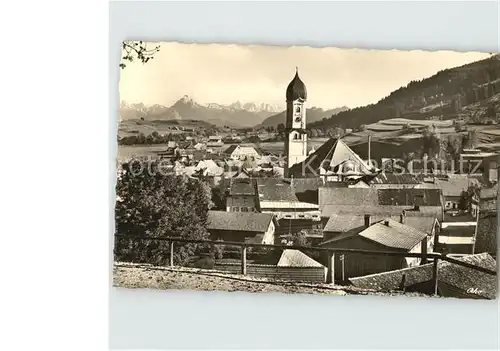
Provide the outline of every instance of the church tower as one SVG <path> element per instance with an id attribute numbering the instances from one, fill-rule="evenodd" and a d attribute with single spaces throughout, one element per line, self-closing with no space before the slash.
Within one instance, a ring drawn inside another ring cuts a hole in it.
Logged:
<path id="1" fill-rule="evenodd" d="M 306 112 L 305 103 L 307 99 L 307 92 L 306 87 L 299 77 L 297 67 L 295 76 L 289 84 L 286 91 L 286 100 L 287 106 L 286 111 L 285 134 L 285 165 L 284 174 L 285 178 L 290 177 L 290 167 L 305 160 L 307 156 Z"/>

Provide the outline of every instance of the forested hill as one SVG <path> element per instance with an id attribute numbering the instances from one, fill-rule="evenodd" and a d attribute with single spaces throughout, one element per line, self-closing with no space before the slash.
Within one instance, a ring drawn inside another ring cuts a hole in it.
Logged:
<path id="1" fill-rule="evenodd" d="M 427 119 L 438 116 L 445 118 L 452 118 L 461 117 L 463 107 L 486 99 L 500 92 L 500 53 L 485 59 L 462 66 L 441 71 L 431 77 L 417 81 L 411 81 L 407 86 L 399 88 L 375 104 L 364 106 L 341 112 L 329 118 L 309 124 L 308 127 L 318 128 L 339 127 L 356 129 L 362 125 L 376 122 L 380 120 L 399 117 L 413 119 Z"/>

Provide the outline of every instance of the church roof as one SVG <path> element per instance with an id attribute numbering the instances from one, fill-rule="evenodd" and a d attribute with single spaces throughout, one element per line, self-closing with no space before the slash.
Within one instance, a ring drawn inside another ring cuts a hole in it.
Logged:
<path id="1" fill-rule="evenodd" d="M 340 139 L 331 138 L 327 141 L 313 153 L 308 156 L 304 162 L 291 166 L 290 173 L 297 177 L 302 177 L 307 176 L 307 173 L 311 173 L 311 168 L 318 175 L 320 174 L 319 170 L 323 167 L 326 171 L 330 170 L 335 172 L 340 171 L 346 171 L 347 169 L 346 165 L 349 163 L 354 168 L 355 172 L 363 174 L 371 174 L 373 173 L 367 163 L 366 163 L 351 149 Z M 301 174 L 303 169 L 305 170 L 306 174 Z"/>
<path id="2" fill-rule="evenodd" d="M 293 101 L 299 99 L 299 98 L 305 100 L 307 99 L 307 90 L 305 85 L 300 78 L 298 74 L 298 70 L 297 68 L 296 74 L 292 80 L 289 84 L 286 91 L 286 101 Z"/>

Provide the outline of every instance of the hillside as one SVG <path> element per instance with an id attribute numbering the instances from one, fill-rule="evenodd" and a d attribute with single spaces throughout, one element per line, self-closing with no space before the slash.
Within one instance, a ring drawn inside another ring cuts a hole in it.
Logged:
<path id="1" fill-rule="evenodd" d="M 192 120 L 151 120 L 129 119 L 120 122 L 118 126 L 118 137 L 122 138 L 123 137 L 133 135 L 137 135 L 141 133 L 147 136 L 155 131 L 160 134 L 171 133 L 180 133 L 184 128 L 197 129 L 203 129 L 207 130 L 212 128 L 214 126 L 207 122 Z"/>
<path id="2" fill-rule="evenodd" d="M 233 127 L 250 127 L 261 122 L 266 118 L 280 110 L 279 107 L 263 103 L 259 104 L 253 103 L 242 103 L 238 101 L 229 105 L 224 105 L 212 103 L 205 105 L 200 104 L 196 102 L 188 96 L 184 96 L 170 107 L 156 104 L 151 106 L 147 106 L 142 103 L 130 104 L 122 102 L 120 108 L 120 118 L 122 121 L 129 120 L 164 121 L 197 120 L 202 122 L 216 125 L 221 127 L 225 125 Z"/>
<path id="3" fill-rule="evenodd" d="M 315 122 L 320 121 L 325 118 L 329 118 L 334 115 L 338 114 L 340 112 L 348 110 L 348 107 L 344 106 L 342 107 L 336 108 L 328 110 L 323 110 L 322 108 L 312 107 L 307 109 L 306 112 L 307 123 L 311 123 Z M 264 120 L 260 125 L 256 126 L 256 128 L 261 126 L 266 127 L 277 127 L 277 125 L 281 123 L 285 123 L 286 115 L 286 110 L 279 113 L 269 117 Z"/>
<path id="4" fill-rule="evenodd" d="M 492 57 L 462 66 L 441 71 L 431 77 L 417 81 L 412 81 L 406 86 L 398 89 L 376 103 L 342 112 L 328 119 L 309 124 L 308 127 L 319 128 L 328 128 L 334 126 L 339 126 L 345 128 L 357 128 L 364 124 L 371 124 L 381 120 L 393 118 L 405 118 L 415 120 L 433 119 L 472 118 L 482 119 L 495 116 L 489 116 L 482 111 L 478 114 L 469 110 L 468 106 L 474 106 L 500 93 L 500 54 Z M 498 109 L 499 100 L 495 100 L 490 103 Z"/>

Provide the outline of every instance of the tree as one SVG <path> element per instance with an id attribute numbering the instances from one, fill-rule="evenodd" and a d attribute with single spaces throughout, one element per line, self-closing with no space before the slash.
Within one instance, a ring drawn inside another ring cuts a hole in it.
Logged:
<path id="1" fill-rule="evenodd" d="M 285 131 L 285 127 L 284 123 L 281 123 L 277 125 L 277 130 L 279 134 L 280 132 L 280 134 L 284 132 Z"/>
<path id="2" fill-rule="evenodd" d="M 154 58 L 154 56 L 160 49 L 159 44 L 152 49 L 148 49 L 146 42 L 140 41 L 124 41 L 122 44 L 122 61 L 119 65 L 123 70 L 126 66 L 126 62 L 133 62 L 137 60 L 142 62 L 143 64 Z"/>
<path id="3" fill-rule="evenodd" d="M 291 241 L 293 246 L 308 246 L 307 238 L 306 234 L 307 233 L 303 230 L 300 231 L 295 233 L 292 233 L 291 237 Z"/>
<path id="4" fill-rule="evenodd" d="M 435 132 L 435 128 L 431 127 L 433 126 L 428 126 L 424 132 L 423 139 L 423 153 L 427 153 L 429 155 L 433 156 L 440 153 L 441 149 L 441 143 L 439 135 Z"/>
<path id="5" fill-rule="evenodd" d="M 212 205 L 210 187 L 205 183 L 198 180 L 166 173 L 160 168 L 160 163 L 155 161 L 148 164 L 141 164 L 137 162 L 122 164 L 123 172 L 117 180 L 116 190 L 117 198 L 115 210 L 115 219 L 116 233 L 151 238 L 159 236 L 169 236 L 190 239 L 208 239 L 208 233 L 206 229 L 208 210 Z M 168 242 L 162 241 L 132 239 L 117 237 L 115 241 L 115 260 L 122 261 L 165 265 L 168 261 Z M 174 263 L 179 264 L 184 264 L 201 249 L 202 245 L 175 243 Z"/>
<path id="6" fill-rule="evenodd" d="M 467 190 L 463 190 L 460 197 L 458 207 L 461 210 L 466 211 L 470 210 L 472 202 L 473 202 L 474 196 L 476 196 L 479 190 L 476 186 L 470 186 Z"/>

